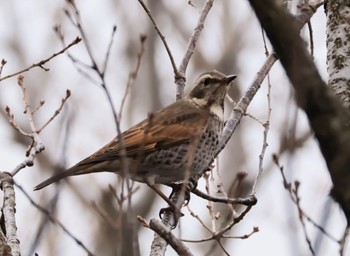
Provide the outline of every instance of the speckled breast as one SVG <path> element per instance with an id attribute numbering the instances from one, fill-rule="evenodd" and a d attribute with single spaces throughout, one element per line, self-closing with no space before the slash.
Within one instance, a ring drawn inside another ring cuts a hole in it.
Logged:
<path id="1" fill-rule="evenodd" d="M 223 128 L 223 122 L 216 118 L 212 118 L 209 122 L 206 130 L 198 140 L 190 143 L 185 143 L 166 149 L 160 149 L 145 156 L 141 162 L 136 175 L 132 177 L 134 180 L 152 184 L 157 183 L 164 184 L 179 183 L 185 179 L 193 176 L 197 174 L 202 174 L 208 167 L 214 159 L 217 146 L 219 142 L 219 136 Z"/>

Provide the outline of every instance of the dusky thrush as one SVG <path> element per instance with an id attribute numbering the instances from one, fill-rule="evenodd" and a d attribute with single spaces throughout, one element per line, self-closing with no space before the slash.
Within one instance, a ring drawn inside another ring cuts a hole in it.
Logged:
<path id="1" fill-rule="evenodd" d="M 226 75 L 217 71 L 211 71 L 199 76 L 192 91 L 185 97 L 164 108 L 158 112 L 153 113 L 147 118 L 116 137 L 109 143 L 96 152 L 65 171 L 54 175 L 36 186 L 33 190 L 39 190 L 65 177 L 97 172 L 112 172 L 124 174 L 123 167 L 127 166 L 128 177 L 136 181 L 151 184 L 161 184 L 170 185 L 180 183 L 194 176 L 203 174 L 215 158 L 220 135 L 224 125 L 224 101 L 228 85 L 237 77 L 233 75 Z M 121 148 L 125 148 L 124 155 Z"/>

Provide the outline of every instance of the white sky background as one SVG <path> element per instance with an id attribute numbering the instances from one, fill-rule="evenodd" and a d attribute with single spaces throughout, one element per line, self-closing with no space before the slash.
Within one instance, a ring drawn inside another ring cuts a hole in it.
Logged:
<path id="1" fill-rule="evenodd" d="M 50 117 L 59 104 L 68 87 L 72 92 L 72 96 L 68 101 L 64 111 L 41 135 L 47 150 L 40 156 L 56 162 L 62 160 L 62 127 L 67 120 L 64 116 L 73 115 L 73 120 L 66 154 L 67 166 L 72 165 L 108 142 L 116 134 L 111 112 L 103 91 L 78 73 L 66 55 L 61 55 L 47 64 L 49 72 L 38 69 L 25 73 L 25 84 L 34 106 L 43 99 L 47 102 L 37 115 L 36 120 L 40 124 Z M 63 47 L 51 27 L 60 23 L 68 43 L 79 35 L 64 15 L 64 1 L 29 0 L 25 1 L 14 0 L 0 2 L 0 58 L 8 61 L 2 76 L 12 73 L 50 56 Z M 304 255 L 309 254 L 300 224 L 297 219 L 297 209 L 292 203 L 283 187 L 280 172 L 274 167 L 263 175 L 257 191 L 258 203 L 234 230 L 233 235 L 247 234 L 257 225 L 261 230 L 246 240 L 231 240 L 226 243 L 226 249 L 233 255 Z M 150 22 L 137 1 L 90 1 L 77 1 L 88 36 L 98 61 L 103 61 L 113 25 L 118 27 L 112 52 L 110 66 L 106 77 L 116 107 L 119 108 L 129 72 L 133 69 L 139 44 L 139 35 L 146 32 Z M 315 141 L 311 138 L 292 155 L 283 155 L 280 160 L 289 179 L 301 181 L 300 193 L 303 209 L 318 222 L 324 211 L 331 185 L 326 167 Z M 234 15 L 239 27 L 244 25 L 239 40 L 244 47 L 238 53 L 239 72 L 231 70 L 238 75 L 238 83 L 243 91 L 247 88 L 264 61 L 264 50 L 260 27 L 246 1 L 231 1 L 229 14 Z M 265 167 L 271 162 L 271 154 L 278 152 L 280 131 L 291 128 L 282 123 L 287 119 L 291 127 L 296 106 L 290 101 L 290 86 L 278 62 L 271 71 L 272 97 L 272 118 L 268 141 L 269 145 L 265 158 Z M 70 189 L 65 189 L 60 196 L 57 218 L 86 245 L 93 250 L 89 245 L 94 238 L 89 231 L 97 224 L 98 215 L 94 211 L 87 212 L 72 194 Z M 223 18 L 222 1 L 217 0 L 210 14 L 197 48 L 208 59 L 215 61 L 219 57 L 224 35 L 220 29 L 218 19 Z M 258 157 L 261 150 L 263 128 L 247 117 L 240 125 L 244 149 L 247 159 L 243 171 L 248 171 L 250 180 L 254 178 L 258 169 Z M 25 148 L 15 142 L 12 129 L 2 114 L 0 120 L 0 149 L 0 171 L 12 171 L 24 158 Z M 17 225 L 23 255 L 27 255 L 35 228 L 38 224 L 40 214 L 18 190 L 17 195 Z M 175 89 L 172 69 L 162 44 L 158 41 L 159 47 L 156 56 L 161 80 L 158 88 L 161 95 L 162 107 L 175 100 Z M 21 96 L 16 77 L 0 82 L 0 105 L 3 110 L 7 104 L 11 108 L 19 124 L 26 126 Z M 25 188 L 35 200 L 49 200 L 54 191 L 54 187 L 32 193 L 32 188 L 51 173 L 40 171 L 41 166 L 37 164 L 32 168 L 25 168 L 14 179 Z M 325 16 L 322 6 L 312 20 L 315 46 L 315 60 L 322 76 L 326 79 Z M 100 189 L 116 181 L 116 176 L 111 174 L 100 174 L 72 178 L 71 182 L 84 191 L 84 196 L 88 202 L 98 198 Z M 188 41 L 179 38 L 174 28 L 176 24 L 170 24 L 166 12 L 156 18 L 178 65 L 183 55 Z M 197 21 L 199 10 L 187 5 L 187 1 L 166 1 L 166 5 L 176 14 L 176 21 L 184 25 L 189 36 Z M 145 98 L 143 102 L 133 101 L 136 106 L 127 105 L 122 123 L 122 131 L 144 118 L 153 110 L 149 99 Z M 56 240 L 56 255 L 85 255 L 84 251 L 70 238 L 63 234 L 58 227 L 51 225 L 50 231 L 58 232 L 60 238 Z M 328 224 L 325 228 L 338 239 L 341 235 L 345 226 L 344 216 L 337 205 L 331 204 Z M 199 233 L 200 225 L 184 210 L 186 217 L 181 219 L 182 236 L 187 239 L 201 239 L 209 235 Z M 247 111 L 262 120 L 266 120 L 266 83 L 253 101 Z M 148 255 L 153 233 L 145 228 L 140 236 L 142 255 Z M 318 255 L 334 255 L 339 251 L 336 243 L 324 237 L 322 249 Z M 193 196 L 190 207 L 203 217 L 208 216 L 204 201 Z M 297 137 L 309 129 L 304 113 L 297 110 Z M 213 68 L 208 66 L 198 72 L 191 63 L 187 75 L 189 85 L 198 74 Z M 40 255 L 54 255 L 43 237 L 41 244 L 36 250 Z M 70 51 L 81 59 L 88 59 L 81 43 Z M 133 59 L 127 55 L 128 47 L 126 37 L 134 38 Z M 159 208 L 164 207 L 164 203 L 160 200 L 153 207 L 153 215 L 145 218 L 157 217 Z M 143 70 L 148 63 L 143 57 L 138 86 L 142 86 Z M 311 226 L 306 225 L 313 242 L 318 231 Z M 202 244 L 188 244 L 194 253 Z M 176 255 L 169 246 L 168 255 Z M 128 108 L 137 109 L 128 115 Z M 140 93 L 149 93 L 138 87 Z"/>

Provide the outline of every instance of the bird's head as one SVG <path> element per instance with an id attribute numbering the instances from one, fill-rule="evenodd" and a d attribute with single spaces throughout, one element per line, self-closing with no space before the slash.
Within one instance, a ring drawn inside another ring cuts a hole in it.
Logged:
<path id="1" fill-rule="evenodd" d="M 224 100 L 227 90 L 228 85 L 236 78 L 236 75 L 226 75 L 220 72 L 216 71 L 211 71 L 213 72 L 208 72 L 204 73 L 197 78 L 195 85 L 191 92 L 189 93 L 188 98 L 196 104 L 201 107 L 211 107 L 215 108 L 220 107 L 223 111 Z"/>

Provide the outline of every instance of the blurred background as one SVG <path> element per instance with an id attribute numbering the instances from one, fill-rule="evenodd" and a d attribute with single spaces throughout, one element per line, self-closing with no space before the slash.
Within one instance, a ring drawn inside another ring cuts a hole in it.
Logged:
<path id="1" fill-rule="evenodd" d="M 106 173 L 74 177 L 33 193 L 33 187 L 54 173 L 72 165 L 94 152 L 113 138 L 116 134 L 114 119 L 104 91 L 98 82 L 93 82 L 80 72 L 66 53 L 45 64 L 49 71 L 37 68 L 24 74 L 24 81 L 32 106 L 37 106 L 42 99 L 46 103 L 35 115 L 35 121 L 39 128 L 57 109 L 68 88 L 72 93 L 61 114 L 40 134 L 46 150 L 37 157 L 34 166 L 20 171 L 14 180 L 25 189 L 34 200 L 47 209 L 76 237 L 96 255 L 117 255 L 120 249 L 126 256 L 131 242 L 129 233 L 117 220 L 141 215 L 147 220 L 158 217 L 159 209 L 167 205 L 144 184 L 136 184 L 139 188 L 133 198 L 134 215 L 125 217 L 108 185 L 117 186 L 118 175 Z M 270 71 L 271 97 L 271 114 L 267 151 L 264 158 L 263 175 L 257 186 L 258 203 L 239 224 L 234 226 L 229 234 L 235 236 L 249 234 L 255 226 L 261 230 L 247 239 L 222 239 L 222 244 L 230 255 L 310 255 L 298 215 L 297 208 L 284 188 L 280 171 L 272 161 L 272 154 L 278 154 L 289 181 L 299 180 L 301 205 L 305 212 L 337 239 L 342 236 L 346 224 L 342 211 L 329 197 L 331 184 L 327 169 L 304 114 L 295 106 L 292 89 L 278 61 Z M 147 37 L 138 75 L 128 94 L 121 121 L 122 131 L 145 118 L 149 112 L 155 111 L 173 102 L 176 95 L 173 70 L 164 46 L 145 12 L 137 1 L 90 0 L 76 2 L 88 40 L 98 65 L 102 66 L 106 56 L 106 50 L 111 39 L 113 25 L 117 26 L 106 73 L 106 84 L 111 93 L 114 106 L 119 110 L 130 72 L 134 70 L 140 48 L 140 34 Z M 229 93 L 236 102 L 251 83 L 266 57 L 262 31 L 247 1 L 216 1 L 209 14 L 186 74 L 188 92 L 198 74 L 215 69 L 238 77 Z M 65 13 L 73 11 L 65 1 L 14 0 L 0 2 L 0 59 L 7 60 L 2 77 L 25 68 L 61 50 L 63 45 L 52 27 L 59 25 L 67 45 L 81 34 Z M 258 171 L 259 157 L 262 149 L 264 126 L 246 115 L 219 158 L 211 182 L 212 192 L 222 183 L 226 191 L 236 179 L 237 172 L 245 172 L 248 176 L 240 183 L 237 196 L 248 196 Z M 53 224 L 17 189 L 17 224 L 22 255 L 86 255 L 85 251 L 59 227 Z M 10 126 L 4 108 L 10 106 L 18 124 L 24 129 L 29 130 L 17 77 L 0 82 L 0 139 L 0 171 L 11 171 L 25 159 L 25 152 L 30 142 Z M 146 2 L 167 41 L 177 65 L 181 63 L 190 35 L 195 27 L 204 1 L 150 1 Z M 312 19 L 315 61 L 322 76 L 327 80 L 326 65 L 325 14 L 321 6 Z M 206 201 L 193 195 L 188 206 L 209 226 L 218 230 L 226 223 L 231 208 L 220 204 L 213 204 L 214 212 L 221 212 L 217 221 L 211 220 Z M 200 240 L 211 236 L 185 207 L 179 226 L 173 233 L 184 239 Z M 317 255 L 332 255 L 338 252 L 339 245 L 324 235 L 312 225 L 307 223 L 306 227 Z M 265 123 L 268 116 L 267 85 L 266 80 L 248 108 L 249 114 Z M 216 241 L 187 244 L 194 255 L 225 255 Z M 136 222 L 141 255 L 149 255 L 153 232 Z M 90 60 L 84 44 L 80 43 L 67 51 L 74 57 L 90 65 Z M 227 118 L 233 106 L 227 101 L 225 113 Z M 308 43 L 309 34 L 307 29 L 301 32 Z M 177 255 L 169 246 L 166 255 Z M 99 82 L 97 75 L 90 71 L 91 77 Z M 160 187 L 167 195 L 171 189 Z M 112 222 L 100 216 L 104 212 Z M 200 181 L 199 187 L 204 190 L 204 182 Z"/>

